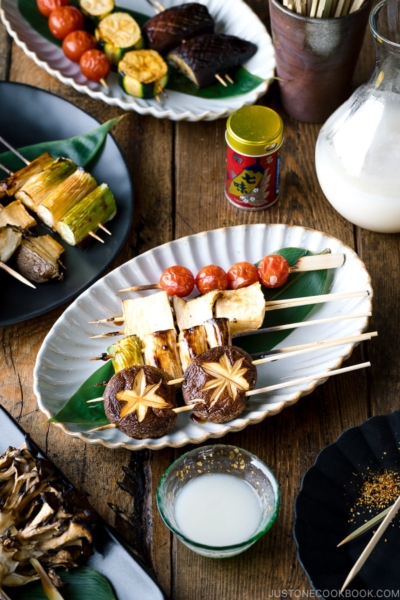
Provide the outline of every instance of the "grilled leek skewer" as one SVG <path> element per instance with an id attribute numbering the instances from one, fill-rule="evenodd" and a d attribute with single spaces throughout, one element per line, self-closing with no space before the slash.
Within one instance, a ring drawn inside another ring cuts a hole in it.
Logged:
<path id="1" fill-rule="evenodd" d="M 111 358 L 115 373 L 129 367 L 143 364 L 143 360 L 141 346 L 141 342 L 138 336 L 134 335 L 130 335 L 113 344 L 107 348 L 107 353 Z"/>
<path id="2" fill-rule="evenodd" d="M 127 52 L 118 64 L 119 80 L 121 86 L 127 94 L 136 97 L 148 99 L 152 98 L 165 88 L 168 81 L 168 65 L 157 52 L 150 50 L 138 50 L 140 51 Z"/>
<path id="3" fill-rule="evenodd" d="M 81 245 L 87 237 L 98 229 L 99 224 L 103 224 L 114 217 L 116 213 L 116 206 L 115 199 L 110 189 L 107 184 L 101 184 L 86 196 L 62 217 L 58 223 L 56 229 L 64 241 L 71 245 Z"/>
<path id="4" fill-rule="evenodd" d="M 44 153 L 29 164 L 8 177 L 4 180 L 0 182 L 0 198 L 7 196 L 11 197 L 24 185 L 27 183 L 30 178 L 39 173 L 49 166 L 54 160 L 49 153 Z"/>
<path id="5" fill-rule="evenodd" d="M 32 177 L 22 186 L 20 190 L 16 192 L 15 197 L 32 210 L 36 211 L 39 205 L 54 191 L 55 187 L 59 185 L 77 169 L 77 165 L 69 159 L 64 158 L 60 158 L 53 161 L 49 167 Z"/>
<path id="6" fill-rule="evenodd" d="M 138 50 L 144 47 L 144 43 L 140 28 L 137 22 L 128 13 L 120 12 L 115 12 L 107 16 L 100 21 L 95 31 L 95 36 L 101 48 L 113 65 L 117 65 L 125 53 L 132 50 Z"/>

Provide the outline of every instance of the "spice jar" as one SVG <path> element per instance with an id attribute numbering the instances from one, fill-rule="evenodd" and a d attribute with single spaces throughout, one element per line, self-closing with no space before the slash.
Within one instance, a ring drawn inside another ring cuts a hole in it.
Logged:
<path id="1" fill-rule="evenodd" d="M 283 123 L 281 118 L 276 112 L 269 108 L 261 106 L 245 106 L 234 112 L 228 119 L 226 135 L 227 149 L 227 163 L 225 193 L 228 200 L 235 206 L 244 210 L 262 210 L 274 204 L 278 198 L 280 182 L 280 150 L 283 140 Z"/>

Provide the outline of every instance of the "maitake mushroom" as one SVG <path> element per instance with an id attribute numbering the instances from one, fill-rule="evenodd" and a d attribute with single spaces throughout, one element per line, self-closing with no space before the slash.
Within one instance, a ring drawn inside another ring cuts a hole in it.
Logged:
<path id="1" fill-rule="evenodd" d="M 197 418 L 218 423 L 222 423 L 232 420 L 241 414 L 246 406 L 247 400 L 246 392 L 254 388 L 257 380 L 257 371 L 249 354 L 240 348 L 232 346 L 219 346 L 202 353 L 191 363 L 185 373 L 185 379 L 182 385 L 183 398 L 186 404 L 194 406 L 193 413 Z"/>
<path id="2" fill-rule="evenodd" d="M 7 597 L 2 587 L 17 587 L 38 579 L 44 580 L 48 575 L 56 586 L 60 583 L 58 578 L 51 570 L 58 567 L 70 568 L 74 567 L 79 556 L 91 554 L 90 546 L 92 536 L 88 526 L 96 520 L 96 514 L 89 504 L 87 498 L 62 479 L 50 462 L 32 455 L 25 445 L 17 449 L 10 447 L 0 457 L 0 597 Z M 60 598 L 60 594 L 53 596 Z"/>

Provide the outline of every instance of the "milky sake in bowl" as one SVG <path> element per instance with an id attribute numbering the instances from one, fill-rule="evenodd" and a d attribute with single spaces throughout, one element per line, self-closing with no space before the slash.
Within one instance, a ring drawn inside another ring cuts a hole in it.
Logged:
<path id="1" fill-rule="evenodd" d="M 165 524 L 187 547 L 199 554 L 214 558 L 221 558 L 233 556 L 246 550 L 268 531 L 275 521 L 278 512 L 280 500 L 279 485 L 273 473 L 258 457 L 243 449 L 228 445 L 212 445 L 197 448 L 181 456 L 165 471 L 158 485 L 156 497 L 158 509 Z"/>

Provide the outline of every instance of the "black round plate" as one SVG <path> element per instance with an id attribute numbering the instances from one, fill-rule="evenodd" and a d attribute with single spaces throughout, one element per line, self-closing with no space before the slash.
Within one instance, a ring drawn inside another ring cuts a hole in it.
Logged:
<path id="1" fill-rule="evenodd" d="M 359 492 L 363 474 L 377 472 L 381 469 L 400 469 L 400 410 L 386 416 L 377 416 L 369 419 L 361 425 L 347 430 L 335 442 L 321 451 L 314 465 L 305 473 L 300 491 L 295 502 L 295 513 L 294 536 L 297 544 L 298 558 L 313 588 L 320 591 L 323 597 L 340 598 L 339 592 L 350 571 L 372 536 L 377 527 L 368 531 L 338 549 L 337 544 L 358 527 L 381 511 L 359 514 L 354 524 L 349 524 L 350 509 L 354 504 Z M 400 521 L 398 517 L 388 528 L 359 573 L 347 589 L 351 597 L 382 598 L 399 597 L 400 581 L 399 559 L 400 553 Z"/>
<path id="2" fill-rule="evenodd" d="M 133 192 L 129 171 L 122 154 L 112 136 L 108 135 L 100 156 L 90 171 L 99 183 L 107 183 L 115 196 L 118 210 L 116 217 L 106 225 L 113 235 L 101 234 L 106 243 L 95 242 L 83 251 L 76 247 L 69 246 L 56 237 L 66 249 L 62 259 L 67 268 L 63 281 L 53 281 L 37 285 L 37 290 L 32 289 L 17 281 L 5 272 L 0 270 L 0 326 L 22 321 L 45 313 L 77 296 L 98 278 L 119 252 L 129 232 L 133 211 Z M 27 85 L 8 82 L 0 82 L 0 134 L 16 148 L 41 142 L 68 138 L 91 131 L 99 126 L 99 122 L 87 113 L 67 101 L 52 94 Z M 51 233 L 43 226 L 39 226 L 37 230 L 41 233 Z"/>

